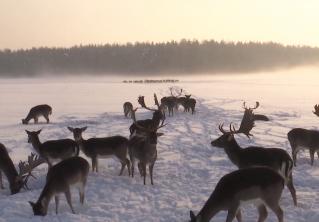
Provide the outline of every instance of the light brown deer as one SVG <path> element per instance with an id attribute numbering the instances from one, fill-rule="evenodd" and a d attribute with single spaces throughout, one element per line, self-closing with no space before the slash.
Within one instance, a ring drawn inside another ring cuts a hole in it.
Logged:
<path id="1" fill-rule="evenodd" d="M 50 122 L 49 117 L 52 113 L 52 107 L 46 104 L 42 104 L 44 105 L 38 105 L 34 107 L 31 108 L 26 118 L 21 120 L 23 124 L 28 124 L 31 119 L 34 119 L 34 123 L 36 124 L 38 123 L 38 119 L 41 115 L 42 116 L 46 119 L 47 124 L 48 123 Z"/>
<path id="2" fill-rule="evenodd" d="M 87 127 L 77 128 L 67 127 L 73 134 L 75 140 L 84 154 L 92 159 L 92 171 L 98 172 L 98 159 L 103 158 L 116 157 L 120 162 L 122 166 L 119 175 L 123 175 L 122 174 L 126 166 L 130 175 L 130 162 L 127 157 L 128 149 L 128 139 L 122 136 L 115 136 L 100 138 L 91 138 L 86 140 L 82 137 L 82 133 L 87 129 Z"/>
<path id="3" fill-rule="evenodd" d="M 254 167 L 237 170 L 231 173 L 227 174 L 220 179 L 215 188 L 215 189 L 203 207 L 197 215 L 190 211 L 191 222 L 208 222 L 220 211 L 228 211 L 226 222 L 232 222 L 235 217 L 237 218 L 238 222 L 242 222 L 242 219 L 240 207 L 246 202 L 253 202 L 257 206 L 259 217 L 258 222 L 264 222 L 267 217 L 267 211 L 266 206 L 270 208 L 276 215 L 279 222 L 283 222 L 283 211 L 279 205 L 279 201 L 281 197 L 284 186 L 284 178 L 272 169 L 265 167 Z"/>
<path id="4" fill-rule="evenodd" d="M 29 201 L 35 215 L 45 216 L 48 210 L 48 206 L 53 196 L 55 197 L 56 209 L 56 214 L 58 214 L 59 196 L 60 193 L 64 193 L 73 214 L 75 214 L 72 204 L 70 187 L 74 186 L 78 186 L 79 190 L 80 202 L 82 204 L 84 203 L 85 189 L 88 174 L 89 170 L 89 164 L 84 158 L 80 157 L 72 157 L 62 161 L 50 168 L 47 175 L 46 179 L 46 183 L 41 193 L 39 198 L 36 203 Z"/>
<path id="5" fill-rule="evenodd" d="M 36 167 L 45 162 L 44 161 L 44 160 L 39 158 L 34 154 L 32 153 L 28 158 L 28 162 L 24 162 L 20 161 L 19 166 L 19 174 L 17 171 L 7 151 L 6 147 L 2 144 L 0 142 L 0 185 L 3 190 L 4 188 L 2 180 L 2 172 L 5 174 L 8 180 L 10 188 L 11 194 L 15 194 L 19 192 L 21 188 L 26 187 L 24 188 L 28 188 L 27 183 L 29 176 L 32 176 L 31 171 Z"/>

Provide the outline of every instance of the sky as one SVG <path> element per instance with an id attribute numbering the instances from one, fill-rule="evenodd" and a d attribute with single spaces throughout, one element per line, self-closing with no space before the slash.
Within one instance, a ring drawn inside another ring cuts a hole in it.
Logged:
<path id="1" fill-rule="evenodd" d="M 247 42 L 251 41 L 266 42 L 271 41 L 289 45 L 306 45 L 319 47 L 319 0 L 313 0 L 208 0 L 0 0 L 0 49 L 14 49 L 46 46 L 51 47 L 68 47 L 76 45 L 134 42 L 138 41 L 159 42 L 185 39 L 237 41 Z"/>

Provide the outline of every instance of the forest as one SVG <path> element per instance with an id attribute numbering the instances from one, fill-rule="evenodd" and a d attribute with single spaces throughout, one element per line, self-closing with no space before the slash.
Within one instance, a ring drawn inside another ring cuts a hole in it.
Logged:
<path id="1" fill-rule="evenodd" d="M 189 40 L 184 40 L 158 43 L 148 42 L 141 42 L 122 44 L 88 45 L 84 45 L 74 46 L 69 48 L 47 47 L 14 50 L 6 49 L 0 50 L 0 76 L 35 76 L 45 74 L 52 74 L 56 75 L 71 74 L 77 75 L 86 74 L 98 74 L 105 75 L 110 74 L 137 75 L 145 75 L 149 76 L 169 73 L 171 74 L 218 73 L 253 72 L 298 66 L 316 64 L 319 60 L 319 48 L 304 46 L 287 46 L 271 42 L 266 43 L 252 42 L 229 42 L 209 40 L 205 41 Z"/>

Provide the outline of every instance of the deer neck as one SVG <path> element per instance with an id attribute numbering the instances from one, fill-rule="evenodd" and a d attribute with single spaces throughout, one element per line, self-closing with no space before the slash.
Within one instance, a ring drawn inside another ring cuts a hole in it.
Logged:
<path id="1" fill-rule="evenodd" d="M 81 151 L 82 150 L 87 156 L 87 150 L 88 150 L 86 146 L 85 147 L 85 142 L 88 140 L 83 139 L 82 135 L 77 141 L 76 139 L 76 142 L 78 145 Z"/>
<path id="2" fill-rule="evenodd" d="M 51 185 L 50 187 L 50 183 L 48 183 L 48 180 L 47 182 L 41 193 L 41 194 L 37 202 L 38 203 L 40 203 L 45 210 L 46 211 L 47 211 L 49 203 L 51 199 L 54 194 L 54 190 L 53 192 Z"/>
<path id="3" fill-rule="evenodd" d="M 1 171 L 2 170 L 6 176 L 9 182 L 10 186 L 16 182 L 18 175 L 18 173 L 11 159 L 9 157 L 4 160 L 5 159 L 0 160 L 4 163 L 3 164 Z"/>
<path id="4" fill-rule="evenodd" d="M 224 149 L 226 153 L 231 161 L 231 162 L 237 166 L 241 165 L 240 164 L 240 162 L 242 151 L 242 149 L 238 144 L 234 138 L 233 140 L 229 141 L 229 142 L 225 148 Z"/>
<path id="5" fill-rule="evenodd" d="M 209 222 L 220 210 L 217 204 L 219 203 L 214 203 L 210 198 L 201 210 L 196 217 L 198 222 Z"/>
<path id="6" fill-rule="evenodd" d="M 31 142 L 32 145 L 37 152 L 41 155 L 41 147 L 42 143 L 40 141 L 38 136 L 37 136 L 33 138 Z"/>

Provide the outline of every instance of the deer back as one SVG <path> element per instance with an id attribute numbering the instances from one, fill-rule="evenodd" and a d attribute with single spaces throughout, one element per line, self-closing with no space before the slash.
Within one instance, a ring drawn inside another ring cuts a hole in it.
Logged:
<path id="1" fill-rule="evenodd" d="M 122 136 L 110 136 L 112 137 L 96 138 L 91 138 L 87 140 L 83 140 L 83 142 L 84 143 L 80 144 L 80 147 L 85 154 L 86 155 L 90 157 L 101 156 L 101 157 L 106 156 L 114 155 L 115 154 L 120 154 L 117 156 L 126 156 L 127 153 L 128 139 Z"/>
<path id="2" fill-rule="evenodd" d="M 31 108 L 26 118 L 26 120 L 29 120 L 35 117 L 37 117 L 41 115 L 47 115 L 52 114 L 52 107 L 46 104 L 41 104 L 43 105 L 38 105 L 34 107 Z"/>

